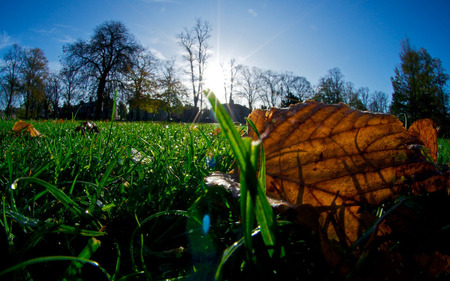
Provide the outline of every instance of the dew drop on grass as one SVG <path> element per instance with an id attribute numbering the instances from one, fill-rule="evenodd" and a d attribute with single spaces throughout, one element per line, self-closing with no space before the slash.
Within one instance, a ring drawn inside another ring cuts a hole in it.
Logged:
<path id="1" fill-rule="evenodd" d="M 10 188 L 14 190 L 17 188 L 17 182 L 15 181 L 11 184 Z"/>

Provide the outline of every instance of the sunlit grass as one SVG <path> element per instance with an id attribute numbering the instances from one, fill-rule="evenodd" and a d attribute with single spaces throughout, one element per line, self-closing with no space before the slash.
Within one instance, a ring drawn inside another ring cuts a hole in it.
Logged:
<path id="1" fill-rule="evenodd" d="M 178 248 L 189 249 L 188 233 L 199 233 L 204 212 L 197 209 L 208 202 L 208 191 L 203 181 L 204 177 L 214 170 L 229 171 L 234 160 L 230 153 L 229 145 L 222 135 L 216 133 L 217 125 L 204 125 L 149 123 L 108 123 L 99 122 L 100 134 L 83 134 L 74 132 L 78 122 L 56 123 L 52 122 L 30 121 L 45 137 L 33 138 L 25 136 L 14 137 L 11 132 L 14 122 L 1 122 L 0 133 L 3 138 L 1 144 L 0 182 L 2 186 L 0 193 L 3 205 L 1 224 L 2 253 L 9 253 L 1 267 L 0 271 L 29 260 L 33 262 L 23 271 L 10 272 L 7 276 L 39 278 L 43 274 L 60 278 L 65 271 L 73 275 L 79 270 L 79 263 L 67 263 L 65 267 L 54 265 L 44 256 L 70 256 L 77 257 L 88 244 L 90 237 L 97 237 L 102 245 L 90 258 L 108 264 L 121 263 L 122 272 L 116 272 L 116 276 L 127 274 L 140 274 L 143 270 L 158 278 L 195 273 L 192 263 L 186 263 L 178 269 L 166 270 L 158 263 L 151 262 L 152 266 L 144 264 L 151 257 Z M 33 264 L 43 261 L 52 271 L 39 272 Z M 195 221 L 190 230 L 186 229 L 187 219 Z M 191 253 L 186 250 L 180 252 L 180 260 Z M 117 258 L 113 263 L 105 257 L 113 257 Z M 92 269 L 82 267 L 91 273 Z M 212 222 L 211 228 L 218 227 Z M 227 219 L 233 215 L 228 212 Z"/>

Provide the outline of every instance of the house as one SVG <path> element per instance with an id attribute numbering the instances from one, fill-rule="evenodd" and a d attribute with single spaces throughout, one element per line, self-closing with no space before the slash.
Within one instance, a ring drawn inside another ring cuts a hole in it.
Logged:
<path id="1" fill-rule="evenodd" d="M 106 119 L 111 118 L 113 109 L 113 100 L 109 98 L 105 100 L 103 107 L 103 117 L 97 117 L 96 114 L 96 101 L 92 101 L 92 99 L 91 98 L 89 102 L 80 101 L 80 103 L 73 108 L 72 111 L 73 115 L 78 119 L 89 120 L 102 119 Z M 118 113 L 116 109 L 115 115 L 115 119 L 119 118 L 118 117 Z"/>

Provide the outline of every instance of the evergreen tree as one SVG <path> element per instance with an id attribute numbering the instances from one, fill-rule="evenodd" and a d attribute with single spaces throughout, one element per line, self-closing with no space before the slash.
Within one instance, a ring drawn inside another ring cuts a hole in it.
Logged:
<path id="1" fill-rule="evenodd" d="M 288 92 L 288 94 L 284 97 L 286 98 L 281 101 L 281 106 L 282 108 L 286 107 L 290 107 L 289 106 L 300 102 L 300 99 L 296 96 L 290 92 Z"/>
<path id="2" fill-rule="evenodd" d="M 447 82 L 449 78 L 442 66 L 440 59 L 436 58 L 432 58 L 424 48 L 417 50 L 412 47 L 408 39 L 401 42 L 401 51 L 400 53 L 401 65 L 394 70 L 395 76 L 391 78 L 393 88 L 394 92 L 390 109 L 391 113 L 403 120 L 405 115 L 409 125 L 416 120 L 424 118 L 431 118 L 442 130 L 445 135 L 449 132 L 449 104 L 449 95 L 447 86 Z"/>

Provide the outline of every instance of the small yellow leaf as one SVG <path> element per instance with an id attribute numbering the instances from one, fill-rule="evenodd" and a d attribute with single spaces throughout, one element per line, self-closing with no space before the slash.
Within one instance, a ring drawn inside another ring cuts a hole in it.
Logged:
<path id="1" fill-rule="evenodd" d="M 41 136 L 41 133 L 34 128 L 32 124 L 19 120 L 21 121 L 16 122 L 12 130 L 15 134 L 17 136 L 23 134 L 27 134 L 33 137 Z"/>

